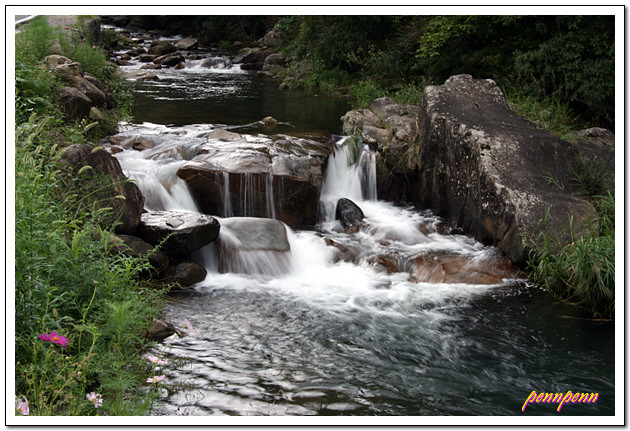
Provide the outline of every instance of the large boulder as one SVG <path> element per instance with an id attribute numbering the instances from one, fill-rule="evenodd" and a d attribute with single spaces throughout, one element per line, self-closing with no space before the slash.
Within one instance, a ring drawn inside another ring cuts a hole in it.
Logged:
<path id="1" fill-rule="evenodd" d="M 496 245 L 514 262 L 522 262 L 526 257 L 524 243 L 526 239 L 536 239 L 543 231 L 560 246 L 573 242 L 572 226 L 575 235 L 592 229 L 597 213 L 586 198 L 580 197 L 581 189 L 574 185 L 572 165 L 579 153 L 574 146 L 537 128 L 531 123 L 510 110 L 503 94 L 494 81 L 487 79 L 473 79 L 469 74 L 450 77 L 442 86 L 428 86 L 424 93 L 419 120 L 421 133 L 418 155 L 418 180 L 413 199 L 419 205 L 430 208 L 439 214 L 455 221 L 480 241 Z"/>
<path id="2" fill-rule="evenodd" d="M 202 281 L 206 278 L 207 270 L 202 266 L 195 262 L 189 261 L 176 263 L 168 267 L 163 276 L 162 281 L 169 283 L 176 283 L 183 287 L 189 287 Z"/>
<path id="3" fill-rule="evenodd" d="M 237 216 L 277 218 L 290 226 L 311 226 L 317 223 L 320 190 L 323 182 L 323 167 L 330 153 L 330 145 L 310 140 L 278 135 L 274 139 L 259 137 L 252 143 L 253 137 L 230 134 L 217 139 L 210 137 L 208 142 L 198 150 L 198 155 L 180 167 L 177 174 L 180 178 L 184 179 L 202 212 L 224 217 Z"/>
<path id="4" fill-rule="evenodd" d="M 133 70 L 131 71 L 125 71 L 121 72 L 122 78 L 129 80 L 142 82 L 144 81 L 159 80 L 159 78 L 154 74 L 146 70 Z"/>
<path id="5" fill-rule="evenodd" d="M 169 256 L 177 258 L 184 258 L 206 245 L 216 240 L 219 234 L 220 224 L 215 218 L 201 214 L 189 212 L 165 211 L 157 211 L 142 214 L 137 233 L 139 237 L 163 251 Z"/>
<path id="6" fill-rule="evenodd" d="M 172 43 L 164 40 L 159 40 L 151 43 L 151 45 L 148 50 L 148 53 L 152 55 L 161 56 L 175 52 L 177 49 Z"/>
<path id="7" fill-rule="evenodd" d="M 112 253 L 119 253 L 134 257 L 143 258 L 147 258 L 150 264 L 158 273 L 163 271 L 169 266 L 169 259 L 167 255 L 140 238 L 128 235 L 119 234 L 117 235 L 113 235 L 108 238 L 108 244 Z"/>
<path id="8" fill-rule="evenodd" d="M 103 149 L 86 145 L 73 145 L 65 149 L 61 161 L 68 166 L 71 174 L 76 179 L 72 182 L 78 193 L 85 196 L 91 202 L 100 208 L 108 207 L 112 209 L 100 222 L 105 226 L 115 226 L 114 232 L 133 235 L 139 223 L 144 204 L 144 199 L 137 185 L 129 181 L 123 173 L 118 160 Z M 87 165 L 91 168 L 84 169 Z"/>
<path id="9" fill-rule="evenodd" d="M 282 222 L 272 219 L 241 217 L 222 219 L 222 230 L 219 242 L 219 272 L 236 273 L 261 274 L 276 276 L 286 273 L 291 269 L 290 245 L 285 226 Z"/>

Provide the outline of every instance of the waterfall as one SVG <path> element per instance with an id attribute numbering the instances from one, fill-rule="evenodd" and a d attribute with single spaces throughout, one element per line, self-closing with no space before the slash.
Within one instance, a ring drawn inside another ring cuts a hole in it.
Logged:
<path id="1" fill-rule="evenodd" d="M 368 146 L 361 143 L 357 151 L 348 143 L 349 137 L 345 137 L 335 143 L 334 153 L 330 156 L 321 195 L 321 208 L 324 221 L 331 221 L 335 219 L 336 202 L 343 197 L 357 202 L 377 200 L 376 177 L 376 153 L 370 150 Z"/>

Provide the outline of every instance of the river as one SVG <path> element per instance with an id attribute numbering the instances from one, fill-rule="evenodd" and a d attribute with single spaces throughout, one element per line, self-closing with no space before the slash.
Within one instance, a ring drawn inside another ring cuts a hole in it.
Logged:
<path id="1" fill-rule="evenodd" d="M 410 280 L 408 273 L 384 271 L 369 258 L 387 256 L 404 263 L 419 255 L 462 257 L 483 267 L 500 258 L 497 251 L 453 230 L 438 229 L 444 222 L 430 213 L 377 200 L 368 148 L 363 148 L 363 163 L 346 152 L 339 119 L 348 108 L 347 101 L 299 91 L 278 89 L 278 83 L 230 65 L 205 70 L 198 61 L 189 61 L 185 70 L 157 70 L 160 81 L 133 84 L 135 103 L 133 124 L 121 124 L 121 134 L 159 136 L 159 144 L 193 152 L 210 130 L 221 128 L 255 137 L 259 134 L 332 135 L 337 149 L 329 161 L 322 191 L 322 216 L 318 225 L 308 230 L 288 230 L 291 253 L 287 269 L 278 273 L 226 273 L 217 271 L 215 251 L 209 246 L 195 257 L 208 268 L 208 277 L 189 292 L 172 295 L 162 317 L 181 327 L 184 317 L 190 321 L 195 332 L 169 338 L 155 352 L 167 362 L 159 371 L 165 375 L 161 401 L 153 407 L 153 415 L 517 416 L 553 416 L 614 415 L 614 323 L 593 322 L 572 306 L 557 303 L 521 275 L 490 284 Z M 125 151 L 117 155 L 126 174 L 137 181 L 151 208 L 197 210 L 195 202 L 175 173 L 183 161 L 181 157 L 155 157 L 156 150 Z M 334 217 L 334 204 L 339 197 L 349 197 L 363 209 L 370 228 L 354 234 L 345 233 Z M 566 404 L 559 413 L 556 404 L 529 404 L 524 413 L 522 407 L 530 392 L 598 392 L 597 403 Z M 365 257 L 357 262 L 335 261 L 323 238 L 345 245 Z M 281 123 L 271 133 L 258 121 L 270 114 Z"/>

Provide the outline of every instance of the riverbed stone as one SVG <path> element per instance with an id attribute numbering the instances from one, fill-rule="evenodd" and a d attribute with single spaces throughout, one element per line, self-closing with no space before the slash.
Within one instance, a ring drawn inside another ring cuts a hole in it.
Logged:
<path id="1" fill-rule="evenodd" d="M 146 70 L 135 70 L 131 71 L 123 71 L 121 74 L 124 79 L 138 81 L 144 81 L 159 80 L 159 78 L 154 74 Z"/>
<path id="2" fill-rule="evenodd" d="M 179 49 L 184 50 L 192 50 L 197 48 L 198 46 L 198 39 L 194 38 L 184 38 L 174 44 L 175 48 L 179 50 Z"/>
<path id="3" fill-rule="evenodd" d="M 79 90 L 73 87 L 67 86 L 56 89 L 56 100 L 57 102 L 68 119 L 76 120 L 88 117 L 92 106 L 92 100 Z"/>
<path id="4" fill-rule="evenodd" d="M 178 49 L 170 42 L 162 40 L 159 40 L 152 42 L 147 52 L 152 55 L 161 56 L 175 52 Z"/>
<path id="5" fill-rule="evenodd" d="M 178 211 L 156 211 L 143 213 L 137 231 L 137 235 L 152 245 L 157 246 L 169 256 L 179 258 L 188 256 L 193 252 L 216 240 L 219 234 L 220 224 L 216 218 L 202 214 Z"/>
<path id="6" fill-rule="evenodd" d="M 111 235 L 108 239 L 108 244 L 112 253 L 121 253 L 129 256 L 136 257 L 147 258 L 152 267 L 159 273 L 165 270 L 169 264 L 169 259 L 167 255 L 147 242 L 137 237 L 129 235 L 118 234 L 116 235 Z"/>
<path id="7" fill-rule="evenodd" d="M 421 135 L 417 159 L 419 176 L 413 199 L 416 203 L 458 223 L 470 234 L 482 242 L 498 246 L 514 262 L 521 262 L 528 256 L 524 241 L 537 239 L 542 231 L 558 246 L 570 244 L 575 236 L 596 229 L 593 223 L 597 216 L 595 209 L 586 198 L 580 196 L 582 190 L 573 182 L 572 164 L 578 155 L 577 149 L 572 145 L 537 128 L 531 123 L 510 110 L 502 92 L 495 82 L 489 79 L 474 79 L 469 75 L 457 75 L 448 79 L 444 85 L 427 87 L 424 93 L 419 120 Z M 551 176 L 557 184 L 566 185 L 563 190 L 549 182 Z"/>
<path id="8" fill-rule="evenodd" d="M 185 181 L 203 213 L 221 216 L 240 216 L 277 218 L 291 226 L 312 226 L 317 223 L 319 196 L 323 180 L 323 167 L 330 152 L 329 144 L 282 135 L 272 139 L 265 137 L 229 136 L 229 140 L 213 139 L 211 134 L 208 142 L 198 150 L 198 155 L 180 167 L 177 175 Z"/>
<path id="9" fill-rule="evenodd" d="M 469 256 L 445 253 L 421 255 L 411 259 L 408 264 L 411 275 L 411 281 L 418 283 L 475 284 L 486 285 L 503 283 L 507 279 L 515 279 L 518 273 L 509 260 L 503 256 L 497 255 L 491 256 L 482 261 L 473 259 Z"/>

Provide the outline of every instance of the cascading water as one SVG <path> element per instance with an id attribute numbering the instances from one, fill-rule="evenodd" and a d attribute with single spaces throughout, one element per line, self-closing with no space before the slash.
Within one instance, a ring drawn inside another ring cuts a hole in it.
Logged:
<path id="1" fill-rule="evenodd" d="M 192 256 L 209 271 L 205 280 L 165 308 L 163 318 L 181 327 L 184 317 L 190 320 L 196 331 L 168 339 L 154 351 L 168 363 L 160 368 L 166 392 L 153 409 L 153 414 L 184 415 L 521 415 L 521 405 L 532 390 L 599 392 L 601 403 L 564 407 L 562 415 L 611 414 L 614 410 L 614 386 L 608 356 L 613 354 L 612 331 L 596 331 L 590 322 L 560 317 L 573 311 L 556 303 L 525 281 L 504 276 L 498 252 L 454 231 L 436 216 L 376 200 L 376 156 L 366 145 L 354 146 L 341 137 L 329 159 L 321 194 L 321 223 L 311 231 L 293 231 L 275 219 L 275 204 L 285 198 L 282 188 L 275 188 L 272 175 L 242 180 L 243 195 L 233 196 L 236 185 L 227 171 L 215 174 L 222 205 L 220 216 L 222 227 L 219 239 Z M 172 209 L 198 210 L 193 198 L 175 173 L 184 162 L 191 159 L 213 129 L 226 128 L 225 124 L 188 124 L 182 117 L 174 127 L 148 123 L 122 126 L 122 134 L 151 136 L 156 148 L 117 153 L 125 174 L 137 181 L 151 210 Z M 138 85 L 138 94 L 182 100 L 192 94 L 190 88 L 204 81 L 192 72 L 200 63 L 187 63 L 187 70 L 162 72 L 169 83 Z M 355 234 L 346 233 L 334 213 L 341 197 L 353 200 L 365 214 L 364 226 Z M 267 219 L 231 216 L 244 209 L 253 193 L 265 193 Z M 236 96 L 253 78 L 226 67 L 225 74 L 239 79 L 223 82 Z M 157 120 L 183 109 L 165 109 L 155 114 Z M 555 408 L 537 408 L 536 414 L 557 415 Z M 227 92 L 217 88 L 216 104 L 224 103 Z M 257 104 L 252 99 L 235 97 L 229 103 Z M 251 124 L 252 118 L 245 115 L 241 124 Z M 221 72 L 212 70 L 214 83 Z M 212 88 L 202 97 L 213 97 Z"/>

